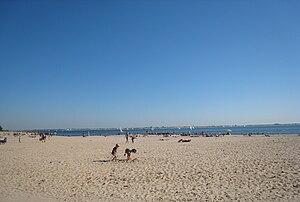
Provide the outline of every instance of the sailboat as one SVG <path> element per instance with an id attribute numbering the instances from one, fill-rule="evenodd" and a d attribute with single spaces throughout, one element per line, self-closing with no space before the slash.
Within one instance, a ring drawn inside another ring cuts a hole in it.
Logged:
<path id="1" fill-rule="evenodd" d="M 120 129 L 120 132 L 123 132 L 122 128 L 120 127 L 119 131 Z"/>

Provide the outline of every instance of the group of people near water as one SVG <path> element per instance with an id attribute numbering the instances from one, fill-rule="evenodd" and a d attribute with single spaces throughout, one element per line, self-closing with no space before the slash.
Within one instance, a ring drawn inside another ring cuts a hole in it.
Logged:
<path id="1" fill-rule="evenodd" d="M 124 156 L 127 156 L 127 160 L 131 160 L 132 153 L 136 153 L 137 151 L 136 149 L 130 148 L 126 148 L 125 151 Z M 117 151 L 120 146 L 118 145 L 120 144 L 116 144 L 114 148 L 113 148 L 111 153 L 113 157 L 112 160 L 113 161 L 117 160 Z M 126 142 L 127 144 L 129 141 L 129 136 L 131 139 L 132 143 L 134 143 L 134 141 L 136 138 L 136 136 L 132 135 L 131 136 L 128 132 L 125 134 Z"/>

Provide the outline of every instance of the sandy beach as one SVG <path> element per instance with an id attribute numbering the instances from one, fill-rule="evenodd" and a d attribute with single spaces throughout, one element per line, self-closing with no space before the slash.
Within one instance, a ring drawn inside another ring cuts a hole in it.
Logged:
<path id="1" fill-rule="evenodd" d="M 170 137 L 164 138 L 160 136 L 138 137 L 135 143 L 125 143 L 125 136 L 91 137 L 59 137 L 53 136 L 44 143 L 40 142 L 38 138 L 22 136 L 20 144 L 18 138 L 8 135 L 8 143 L 0 146 L 0 186 L 0 202 L 37 201 L 190 201 L 300 201 L 300 135 L 290 135 L 255 136 L 195 137 Z M 127 147 L 136 148 L 138 153 L 133 154 L 133 160 L 127 162 L 123 152 Z M 116 143 L 120 144 L 118 151 L 119 161 L 114 162 L 110 161 L 112 149 Z M 191 139 L 191 142 L 177 143 L 180 138 Z"/>

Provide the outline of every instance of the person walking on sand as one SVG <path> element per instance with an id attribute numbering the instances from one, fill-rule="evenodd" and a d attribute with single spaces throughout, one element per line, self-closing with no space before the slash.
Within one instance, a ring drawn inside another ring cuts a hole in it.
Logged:
<path id="1" fill-rule="evenodd" d="M 129 133 L 128 131 L 125 135 L 126 141 L 126 143 L 128 143 Z"/>
<path id="2" fill-rule="evenodd" d="M 131 137 L 132 143 L 134 143 L 135 136 L 133 134 Z"/>
<path id="3" fill-rule="evenodd" d="M 116 146 L 113 148 L 112 153 L 113 156 L 112 161 L 115 161 L 117 158 L 117 150 L 119 146 L 117 143 Z"/>
<path id="4" fill-rule="evenodd" d="M 138 151 L 136 149 L 128 148 L 127 149 L 126 147 L 124 156 L 127 155 L 127 160 L 130 160 L 131 158 L 131 153 L 135 153 Z"/>

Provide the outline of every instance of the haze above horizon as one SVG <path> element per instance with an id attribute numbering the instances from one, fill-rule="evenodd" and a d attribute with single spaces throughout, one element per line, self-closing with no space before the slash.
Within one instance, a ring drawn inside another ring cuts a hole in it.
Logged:
<path id="1" fill-rule="evenodd" d="M 0 68 L 1 72 L 0 125 L 5 129 L 62 128 L 108 128 L 153 126 L 212 125 L 231 125 L 279 123 L 300 123 L 300 81 L 300 28 L 298 24 L 300 17 L 300 2 L 295 0 L 287 1 L 276 0 L 256 1 L 217 0 L 213 1 L 178 1 L 174 0 L 150 1 L 0 1 Z"/>

